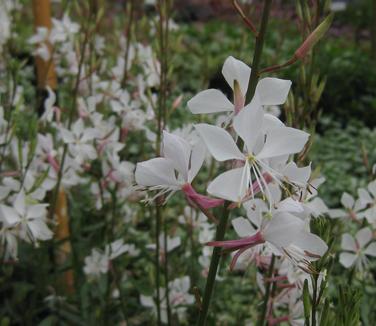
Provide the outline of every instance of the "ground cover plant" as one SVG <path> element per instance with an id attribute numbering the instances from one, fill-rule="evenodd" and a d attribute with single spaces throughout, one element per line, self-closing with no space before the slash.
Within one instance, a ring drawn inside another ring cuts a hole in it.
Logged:
<path id="1" fill-rule="evenodd" d="M 372 325 L 375 315 L 376 154 L 375 150 L 376 76 L 373 41 L 375 32 L 369 3 L 353 1 L 346 11 L 335 13 L 337 1 L 197 1 L 0 0 L 0 294 L 0 325 L 114 325 Z"/>

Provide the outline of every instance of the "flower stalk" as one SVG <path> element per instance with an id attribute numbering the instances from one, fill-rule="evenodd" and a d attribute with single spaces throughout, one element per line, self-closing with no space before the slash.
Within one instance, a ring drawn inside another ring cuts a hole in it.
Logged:
<path id="1" fill-rule="evenodd" d="M 249 102 L 254 95 L 258 79 L 258 72 L 264 41 L 272 0 L 266 0 L 263 10 L 260 30 L 256 38 L 255 50 L 252 63 L 252 70 L 250 78 L 249 86 L 246 98 Z M 198 319 L 197 325 L 201 326 L 206 324 L 209 307 L 213 292 L 214 286 L 222 251 L 220 247 L 214 247 L 212 255 L 206 284 Z M 221 217 L 216 232 L 215 240 L 223 242 L 230 213 L 229 207 L 232 203 L 226 201 L 223 208 Z"/>

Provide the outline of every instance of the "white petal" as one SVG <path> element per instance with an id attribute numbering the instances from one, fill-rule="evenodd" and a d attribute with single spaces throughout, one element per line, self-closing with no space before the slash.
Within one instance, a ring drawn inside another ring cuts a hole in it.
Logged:
<path id="1" fill-rule="evenodd" d="M 216 89 L 209 89 L 199 93 L 187 102 L 188 107 L 193 114 L 210 113 L 232 111 L 234 110 L 234 106 L 222 92 Z"/>
<path id="2" fill-rule="evenodd" d="M 340 263 L 345 267 L 348 268 L 353 265 L 357 257 L 355 254 L 347 253 L 341 253 L 339 259 Z"/>
<path id="3" fill-rule="evenodd" d="M 225 199 L 234 202 L 240 202 L 241 200 L 246 194 L 248 187 L 249 168 L 237 168 L 225 172 L 216 177 L 209 185 L 206 191 L 213 196 Z"/>
<path id="4" fill-rule="evenodd" d="M 352 209 L 354 205 L 354 199 L 351 195 L 346 192 L 345 191 L 342 195 L 341 200 L 342 205 L 346 208 L 348 209 Z"/>
<path id="5" fill-rule="evenodd" d="M 310 214 L 311 214 L 315 217 L 317 217 L 323 214 L 326 214 L 329 210 L 328 208 L 322 199 L 318 197 L 317 197 L 305 204 L 306 208 L 308 209 Z"/>
<path id="6" fill-rule="evenodd" d="M 367 187 L 370 192 L 373 196 L 375 199 L 376 197 L 376 180 L 373 181 L 368 184 L 368 187 Z"/>
<path id="7" fill-rule="evenodd" d="M 254 146 L 260 134 L 262 129 L 263 117 L 264 113 L 262 108 L 253 102 L 252 102 L 245 107 L 235 116 L 233 125 L 236 132 L 244 141 L 247 147 L 248 153 L 253 153 Z"/>
<path id="8" fill-rule="evenodd" d="M 225 61 L 222 69 L 222 73 L 229 86 L 233 89 L 234 85 L 234 81 L 237 80 L 239 84 L 242 95 L 245 96 L 247 92 L 249 79 L 251 72 L 251 68 L 241 61 L 236 59 L 230 55 Z"/>
<path id="9" fill-rule="evenodd" d="M 59 128 L 60 134 L 65 144 L 66 143 L 73 143 L 75 140 L 74 136 L 72 132 L 64 128 Z"/>
<path id="10" fill-rule="evenodd" d="M 349 234 L 347 233 L 342 235 L 341 243 L 341 247 L 343 251 L 344 250 L 356 252 L 357 248 L 354 238 Z"/>
<path id="11" fill-rule="evenodd" d="M 44 218 L 46 215 L 46 209 L 48 205 L 49 204 L 38 204 L 36 205 L 28 206 L 27 209 L 27 219 Z"/>
<path id="12" fill-rule="evenodd" d="M 331 218 L 342 218 L 346 216 L 347 215 L 347 211 L 346 213 L 343 209 L 329 209 L 328 213 Z"/>
<path id="13" fill-rule="evenodd" d="M 297 246 L 304 251 L 308 253 L 313 253 L 311 254 L 317 255 L 321 257 L 325 254 L 328 249 L 328 247 L 326 243 L 318 236 L 312 233 L 308 232 L 300 232 L 300 233 L 296 235 L 294 239 L 293 244 Z"/>
<path id="14" fill-rule="evenodd" d="M 363 188 L 359 188 L 358 191 L 358 195 L 360 200 L 362 204 L 362 205 L 366 205 L 373 202 L 373 201 L 367 190 L 366 190 Z"/>
<path id="15" fill-rule="evenodd" d="M 371 256 L 376 257 L 376 243 L 374 242 L 372 243 L 368 246 L 364 252 L 367 255 Z"/>
<path id="16" fill-rule="evenodd" d="M 182 174 L 184 180 L 188 180 L 188 173 L 191 151 L 191 147 L 189 143 L 180 137 L 167 132 L 163 130 L 163 148 L 162 150 L 165 158 L 169 159 L 177 170 Z"/>
<path id="17" fill-rule="evenodd" d="M 13 204 L 14 208 L 20 216 L 24 216 L 26 213 L 26 207 L 25 200 L 26 200 L 24 191 L 22 189 L 17 195 Z"/>
<path id="18" fill-rule="evenodd" d="M 258 159 L 268 158 L 290 154 L 294 154 L 300 152 L 303 148 L 309 137 L 309 134 L 303 131 L 296 129 L 288 127 L 284 127 L 282 128 L 277 128 L 269 130 L 266 137 L 266 141 L 264 146 L 260 153 L 257 156 Z"/>
<path id="19" fill-rule="evenodd" d="M 257 85 L 256 89 L 256 93 L 257 93 L 260 99 L 262 105 L 279 105 L 285 103 L 288 94 L 292 83 L 290 80 L 286 80 L 275 78 L 266 77 L 260 80 Z"/>
<path id="20" fill-rule="evenodd" d="M 295 216 L 285 212 L 279 212 L 281 213 L 274 214 L 272 219 L 265 228 L 263 233 L 266 240 L 274 245 L 279 248 L 284 247 L 292 243 L 298 234 L 303 231 L 304 227 L 304 223 L 302 220 Z"/>
<path id="21" fill-rule="evenodd" d="M 194 126 L 198 132 L 205 143 L 209 151 L 216 160 L 220 161 L 224 161 L 232 159 L 244 159 L 244 155 L 240 151 L 236 145 L 233 139 L 229 133 L 219 127 L 207 124 L 198 124 Z"/>
<path id="22" fill-rule="evenodd" d="M 163 158 L 155 158 L 150 160 L 138 163 L 137 164 L 135 174 L 135 178 L 138 185 L 145 186 L 171 185 L 178 185 L 175 175 L 174 167 L 171 161 L 167 159 Z"/>
<path id="23" fill-rule="evenodd" d="M 5 221 L 8 226 L 10 226 L 19 222 L 20 221 L 20 217 L 17 213 L 15 209 L 9 206 L 4 205 L 0 205 L 0 210 L 1 218 Z"/>
<path id="24" fill-rule="evenodd" d="M 253 199 L 255 200 L 250 200 L 244 203 L 243 205 L 246 210 L 247 214 L 247 216 L 253 224 L 257 226 L 258 228 L 261 227 L 262 222 L 263 218 L 263 213 L 267 212 L 269 210 L 267 205 L 263 200 L 259 199 Z"/>
<path id="25" fill-rule="evenodd" d="M 365 227 L 357 232 L 355 237 L 361 249 L 362 248 L 367 244 L 367 243 L 371 241 L 373 235 L 371 229 L 367 227 Z"/>
<path id="26" fill-rule="evenodd" d="M 33 235 L 34 238 L 39 240 L 43 240 L 43 241 L 51 239 L 53 235 L 53 233 L 47 226 L 43 220 L 39 219 L 34 219 L 36 220 L 28 221 L 27 225 Z"/>
<path id="27" fill-rule="evenodd" d="M 311 172 L 311 165 L 309 165 L 305 167 L 297 167 L 296 163 L 291 161 L 285 167 L 282 172 L 285 177 L 290 181 L 302 186 L 306 185 L 309 179 Z"/>
<path id="28" fill-rule="evenodd" d="M 265 132 L 269 130 L 270 129 L 281 127 L 282 127 L 286 126 L 284 124 L 281 120 L 274 116 L 268 113 L 266 113 L 264 114 L 263 123 L 263 131 Z"/>
<path id="29" fill-rule="evenodd" d="M 279 212 L 280 211 L 291 212 L 291 213 L 296 212 L 303 212 L 304 210 L 302 204 L 298 201 L 294 200 L 290 197 L 287 198 L 277 204 L 276 205 L 276 206 Z"/>
<path id="30" fill-rule="evenodd" d="M 246 219 L 242 217 L 238 217 L 238 218 L 233 219 L 231 223 L 235 230 L 235 231 L 239 237 L 246 237 L 252 235 L 255 231 L 250 222 Z"/>
<path id="31" fill-rule="evenodd" d="M 197 174 L 201 167 L 203 163 L 205 158 L 206 150 L 205 145 L 201 142 L 197 142 L 199 143 L 194 144 L 192 148 L 192 150 L 190 162 L 190 168 L 188 174 L 188 182 L 191 183 L 194 178 Z"/>

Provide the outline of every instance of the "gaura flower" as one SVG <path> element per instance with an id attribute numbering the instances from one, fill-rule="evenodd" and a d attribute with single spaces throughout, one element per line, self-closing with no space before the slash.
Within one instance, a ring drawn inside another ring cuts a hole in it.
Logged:
<path id="1" fill-rule="evenodd" d="M 269 163 L 270 159 L 300 152 L 307 141 L 309 136 L 306 132 L 293 128 L 282 126 L 276 127 L 274 123 L 265 130 L 264 113 L 261 107 L 257 101 L 251 101 L 234 119 L 233 127 L 236 133 L 244 142 L 244 147 L 240 150 L 228 132 L 219 127 L 207 124 L 198 124 L 194 126 L 205 143 L 209 151 L 217 161 L 237 160 L 242 162 L 245 166 L 224 172 L 211 182 L 207 190 L 211 195 L 231 201 L 240 203 L 247 194 L 249 187 L 252 192 L 252 175 L 262 191 L 268 193 L 267 181 L 265 179 L 265 172 L 277 182 L 281 184 L 282 174 L 271 167 Z"/>
<path id="2" fill-rule="evenodd" d="M 344 192 L 341 197 L 341 203 L 344 208 L 345 209 L 333 209 L 329 210 L 329 216 L 332 218 L 344 218 L 348 217 L 352 219 L 353 220 L 357 220 L 364 217 L 364 214 L 360 211 L 365 208 L 365 203 L 364 203 L 359 199 L 355 200 L 354 197 L 346 192 Z"/>
<path id="3" fill-rule="evenodd" d="M 166 201 L 177 191 L 182 190 L 189 201 L 194 203 L 204 208 L 209 208 L 218 206 L 222 204 L 223 200 L 209 198 L 196 192 L 191 184 L 202 165 L 205 157 L 205 149 L 200 142 L 192 145 L 179 136 L 163 131 L 163 148 L 162 146 L 163 157 L 154 158 L 137 164 L 135 174 L 136 183 L 151 190 L 156 190 L 157 194 L 150 200 L 153 200 L 161 195 L 168 194 Z"/>
<path id="4" fill-rule="evenodd" d="M 367 256 L 376 257 L 376 242 L 369 243 L 373 240 L 372 230 L 367 227 L 360 230 L 356 233 L 355 238 L 347 233 L 342 236 L 341 246 L 344 251 L 340 254 L 339 261 L 344 267 L 348 268 L 355 265 L 358 270 L 362 271 L 368 262 Z"/>
<path id="5" fill-rule="evenodd" d="M 233 91 L 234 97 L 234 103 L 230 102 L 222 92 L 216 89 L 210 89 L 200 92 L 187 103 L 188 107 L 192 113 L 197 114 L 203 113 L 232 112 L 238 113 L 245 106 L 245 99 L 248 87 L 249 80 L 251 72 L 251 68 L 241 61 L 229 56 L 225 61 L 222 69 L 222 73 L 226 81 Z M 266 106 L 283 104 L 286 100 L 289 91 L 291 86 L 291 81 L 275 78 L 271 78 L 267 77 L 260 80 L 257 85 L 255 95 L 260 99 L 260 104 Z"/>
<path id="6" fill-rule="evenodd" d="M 12 206 L 0 205 L 0 218 L 5 221 L 7 225 L 13 229 L 19 237 L 29 242 L 36 242 L 39 240 L 46 240 L 51 239 L 53 234 L 46 224 L 47 204 L 28 204 L 24 191 L 22 189 L 16 196 Z"/>
<path id="7" fill-rule="evenodd" d="M 242 238 L 237 240 L 219 241 L 208 242 L 209 246 L 221 247 L 226 251 L 237 251 L 233 258 L 230 266 L 231 270 L 235 265 L 239 256 L 247 250 L 256 246 L 265 244 L 277 255 L 282 255 L 286 256 L 296 265 L 301 268 L 307 268 L 310 261 L 316 260 L 322 256 L 327 250 L 327 244 L 316 235 L 306 231 L 306 225 L 302 220 L 290 213 L 300 210 L 299 206 L 293 205 L 288 197 L 285 204 L 281 202 L 280 208 L 275 210 L 271 213 L 267 211 L 264 215 L 265 208 L 261 206 L 265 204 L 261 200 L 253 212 L 249 206 L 247 212 L 248 219 L 241 217 L 236 218 L 231 222 L 237 234 Z M 258 229 L 253 228 L 254 224 Z"/>

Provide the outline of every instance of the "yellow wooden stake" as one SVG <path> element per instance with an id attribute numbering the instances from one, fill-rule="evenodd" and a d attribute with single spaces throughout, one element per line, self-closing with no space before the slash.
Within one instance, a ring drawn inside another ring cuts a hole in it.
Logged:
<path id="1" fill-rule="evenodd" d="M 61 186 L 58 196 L 54 215 L 57 225 L 54 231 L 55 233 L 55 239 L 62 242 L 56 250 L 55 255 L 55 261 L 57 265 L 61 265 L 65 264 L 71 253 L 71 244 L 69 240 L 70 235 L 68 209 L 66 194 L 63 188 Z M 57 87 L 57 78 L 52 56 L 52 46 L 49 42 L 45 42 L 51 55 L 50 60 L 46 61 L 39 57 L 35 58 L 37 78 L 37 89 L 43 94 L 47 94 L 45 91 L 47 86 L 56 91 Z M 51 16 L 51 5 L 50 0 L 33 0 L 34 26 L 36 31 L 38 27 L 44 27 L 51 30 L 52 25 Z M 68 293 L 74 292 L 74 277 L 72 269 L 70 269 L 63 273 L 62 286 L 64 291 Z M 43 103 L 45 98 L 41 99 Z"/>
<path id="2" fill-rule="evenodd" d="M 57 85 L 57 81 L 55 69 L 52 57 L 48 61 L 44 61 L 43 59 L 38 56 L 36 56 L 35 60 L 36 64 L 37 78 L 37 83 L 38 89 L 44 90 L 48 86 L 52 89 L 56 89 Z M 44 27 L 50 30 L 52 26 L 51 17 L 51 5 L 50 0 L 33 0 L 33 7 L 34 21 L 35 31 L 39 27 Z M 49 42 L 45 42 L 49 50 L 50 54 L 52 54 L 52 46 Z"/>

